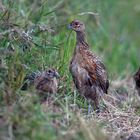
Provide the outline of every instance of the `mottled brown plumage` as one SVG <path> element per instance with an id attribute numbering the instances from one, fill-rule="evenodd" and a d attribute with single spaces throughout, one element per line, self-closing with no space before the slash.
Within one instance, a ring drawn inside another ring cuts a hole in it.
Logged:
<path id="1" fill-rule="evenodd" d="M 109 85 L 107 74 L 104 65 L 98 57 L 94 53 L 90 51 L 89 46 L 85 39 L 85 28 L 84 24 L 81 21 L 75 20 L 70 23 L 69 27 L 75 31 L 76 33 L 76 47 L 74 51 L 72 59 L 70 65 L 70 73 L 72 74 L 73 80 L 75 84 L 77 89 L 78 89 L 79 93 L 88 99 L 94 101 L 95 106 L 99 111 L 99 99 L 104 93 L 108 93 L 107 92 Z"/>
<path id="2" fill-rule="evenodd" d="M 134 78 L 136 86 L 137 92 L 138 90 L 138 94 L 140 97 L 140 67 L 137 72 L 134 74 Z"/>
<path id="3" fill-rule="evenodd" d="M 33 85 L 37 90 L 41 92 L 56 93 L 57 91 L 58 83 L 57 79 L 56 79 L 59 75 L 55 69 L 51 69 L 41 72 L 36 72 L 36 73 L 34 72 L 29 75 L 25 78 L 25 82 L 21 89 L 24 90 L 25 90 L 31 85 Z"/>

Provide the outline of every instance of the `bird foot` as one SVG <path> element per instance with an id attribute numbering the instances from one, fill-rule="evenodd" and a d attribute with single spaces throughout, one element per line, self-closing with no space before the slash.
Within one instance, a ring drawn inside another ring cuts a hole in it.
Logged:
<path id="1" fill-rule="evenodd" d="M 100 113 L 100 109 L 98 108 L 95 110 L 93 108 L 90 104 L 88 107 L 88 115 L 92 115 L 90 114 L 95 111 L 95 114 L 96 112 L 97 114 Z"/>
<path id="2" fill-rule="evenodd" d="M 98 107 L 95 111 L 97 114 L 100 113 L 100 109 Z"/>

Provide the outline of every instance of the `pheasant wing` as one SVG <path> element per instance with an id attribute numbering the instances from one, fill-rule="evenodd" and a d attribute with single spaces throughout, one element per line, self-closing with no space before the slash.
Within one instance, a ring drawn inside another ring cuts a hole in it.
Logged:
<path id="1" fill-rule="evenodd" d="M 104 65 L 96 55 L 89 51 L 85 51 L 83 55 L 83 59 L 85 60 L 82 62 L 86 64 L 83 65 L 84 67 L 87 71 L 89 75 L 89 79 L 88 79 L 89 81 L 88 82 L 92 85 L 93 82 L 97 84 L 97 86 L 101 87 L 101 89 L 105 92 L 103 93 L 107 93 L 108 87 L 109 87 L 109 83 L 107 73 Z"/>

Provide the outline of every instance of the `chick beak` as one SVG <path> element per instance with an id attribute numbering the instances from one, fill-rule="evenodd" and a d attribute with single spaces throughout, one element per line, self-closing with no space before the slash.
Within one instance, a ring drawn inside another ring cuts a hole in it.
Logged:
<path id="1" fill-rule="evenodd" d="M 60 76 L 58 72 L 55 72 L 54 75 L 56 78 L 59 78 Z"/>

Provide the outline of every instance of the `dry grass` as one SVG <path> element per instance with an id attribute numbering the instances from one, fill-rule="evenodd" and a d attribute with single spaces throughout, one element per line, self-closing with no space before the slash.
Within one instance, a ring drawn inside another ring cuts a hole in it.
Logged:
<path id="1" fill-rule="evenodd" d="M 109 94 L 105 96 L 102 102 L 103 102 L 103 106 L 104 106 L 102 110 L 99 114 L 97 114 L 93 112 L 92 113 L 87 115 L 87 111 L 86 114 L 84 109 L 80 108 L 75 104 L 66 103 L 68 107 L 68 109 L 63 110 L 57 103 L 56 105 L 56 101 L 48 99 L 47 101 L 42 104 L 42 107 L 45 112 L 55 112 L 60 115 L 64 115 L 65 120 L 57 120 L 53 121 L 53 126 L 54 124 L 55 128 L 59 130 L 60 126 L 68 126 L 67 130 L 61 132 L 62 137 L 60 138 L 66 138 L 70 140 L 74 138 L 75 138 L 77 133 L 82 133 L 85 140 L 130 140 L 139 140 L 140 136 L 140 117 L 139 112 L 140 100 L 135 90 L 134 84 L 132 78 L 128 78 L 125 80 L 123 80 L 119 82 L 112 82 Z M 122 91 L 122 88 L 126 88 L 126 92 Z M 116 90 L 113 89 L 118 89 Z"/>

